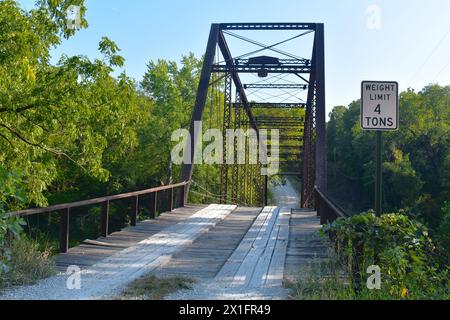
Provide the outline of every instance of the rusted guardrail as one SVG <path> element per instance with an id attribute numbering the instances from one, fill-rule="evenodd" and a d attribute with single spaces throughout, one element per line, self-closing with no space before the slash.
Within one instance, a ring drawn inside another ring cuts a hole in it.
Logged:
<path id="1" fill-rule="evenodd" d="M 60 252 L 65 253 L 69 250 L 69 223 L 70 209 L 75 208 L 98 204 L 102 204 L 101 223 L 101 236 L 108 237 L 109 211 L 109 206 L 111 201 L 131 198 L 133 199 L 132 208 L 130 215 L 132 227 L 136 225 L 138 212 L 139 198 L 141 196 L 150 194 L 150 218 L 155 218 L 157 210 L 157 206 L 158 192 L 167 191 L 169 205 L 168 210 L 171 211 L 174 209 L 174 189 L 180 188 L 181 193 L 177 207 L 181 207 L 185 206 L 185 201 L 186 187 L 191 182 L 181 182 L 181 183 L 164 186 L 138 191 L 108 196 L 87 200 L 69 203 L 54 205 L 44 208 L 38 208 L 19 211 L 9 213 L 8 215 L 22 217 L 36 215 L 47 213 L 57 212 L 61 215 L 60 226 Z"/>
<path id="2" fill-rule="evenodd" d="M 315 203 L 317 214 L 320 218 L 321 225 L 332 222 L 339 218 L 346 218 L 347 216 L 345 212 L 336 204 L 324 193 L 316 186 L 314 190 L 315 196 Z"/>

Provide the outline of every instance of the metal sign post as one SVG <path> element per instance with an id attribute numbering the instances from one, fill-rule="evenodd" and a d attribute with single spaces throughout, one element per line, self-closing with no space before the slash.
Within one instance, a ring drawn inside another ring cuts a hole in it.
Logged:
<path id="1" fill-rule="evenodd" d="M 398 82 L 372 81 L 362 81 L 361 109 L 361 126 L 363 130 L 369 130 L 376 131 L 375 170 L 375 202 L 374 207 L 377 215 L 381 215 L 382 211 L 382 156 L 383 142 L 382 131 L 393 131 L 399 129 L 399 107 Z"/>
<path id="2" fill-rule="evenodd" d="M 382 136 L 382 131 L 377 131 L 376 134 L 376 151 L 375 160 L 376 164 L 375 181 L 375 211 L 377 215 L 381 215 L 382 209 L 382 145 L 383 141 Z"/>

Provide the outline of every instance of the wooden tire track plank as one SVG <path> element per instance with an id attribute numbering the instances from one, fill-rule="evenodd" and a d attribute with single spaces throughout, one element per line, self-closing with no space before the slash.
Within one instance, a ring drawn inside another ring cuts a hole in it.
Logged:
<path id="1" fill-rule="evenodd" d="M 220 281 L 227 287 L 233 287 L 245 289 L 250 288 L 282 287 L 289 234 L 290 217 L 291 213 L 290 209 L 273 207 L 266 207 L 261 212 L 237 248 L 217 275 L 215 280 Z"/>
<path id="2" fill-rule="evenodd" d="M 289 238 L 291 211 L 292 210 L 284 208 L 280 210 L 279 218 L 278 222 L 279 230 L 276 243 L 270 264 L 269 270 L 265 276 L 264 287 L 281 287 L 283 283 L 284 273 L 284 269 L 287 251 L 287 247 Z"/>
<path id="3" fill-rule="evenodd" d="M 234 277 L 248 253 L 251 249 L 254 243 L 264 224 L 268 218 L 270 219 L 271 214 L 276 207 L 266 207 L 261 211 L 256 219 L 234 252 L 219 272 L 216 277 L 216 281 L 222 281 L 226 283 L 231 281 Z"/>
<path id="4" fill-rule="evenodd" d="M 290 209 L 278 209 L 276 222 L 271 232 L 270 239 L 262 255 L 256 264 L 255 269 L 248 287 L 259 288 L 269 286 L 276 286 L 281 287 L 282 283 L 271 284 L 267 281 L 275 277 L 283 279 L 284 263 L 286 255 L 286 248 L 289 235 L 289 231 Z"/>
<path id="5" fill-rule="evenodd" d="M 275 226 L 278 217 L 279 209 L 274 207 L 270 212 L 268 218 L 262 226 L 254 242 L 233 278 L 232 285 L 235 286 L 239 286 L 248 287 L 262 255 L 266 251 L 269 244 L 270 237 Z M 275 245 L 275 239 L 272 244 Z"/>

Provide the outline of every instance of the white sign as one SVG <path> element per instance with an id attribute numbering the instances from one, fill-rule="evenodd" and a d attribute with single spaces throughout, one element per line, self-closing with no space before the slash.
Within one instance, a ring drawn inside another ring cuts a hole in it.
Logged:
<path id="1" fill-rule="evenodd" d="M 362 84 L 361 111 L 361 127 L 365 130 L 373 130 L 382 131 L 397 130 L 399 127 L 399 108 L 398 104 L 399 96 L 398 82 L 370 81 L 363 81 Z"/>

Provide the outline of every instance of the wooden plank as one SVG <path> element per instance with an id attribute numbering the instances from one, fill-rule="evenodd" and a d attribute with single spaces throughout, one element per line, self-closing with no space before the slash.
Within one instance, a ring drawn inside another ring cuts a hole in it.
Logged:
<path id="1" fill-rule="evenodd" d="M 269 213 L 268 218 L 262 226 L 254 242 L 233 278 L 232 285 L 235 286 L 240 286 L 247 287 L 249 284 L 255 269 L 257 265 L 259 260 L 266 249 L 268 242 L 278 216 L 279 210 L 278 208 L 273 208 Z"/>
<path id="2" fill-rule="evenodd" d="M 119 244 L 116 242 L 104 242 L 93 240 L 86 240 L 82 242 L 84 243 L 83 244 L 93 245 L 103 247 L 107 247 L 112 248 L 110 247 L 117 248 L 125 248 L 129 246 Z"/>
<path id="3" fill-rule="evenodd" d="M 201 210 L 185 221 L 165 229 L 159 233 L 141 242 L 136 246 L 123 250 L 118 256 L 112 257 L 98 266 L 100 269 L 106 265 L 112 263 L 116 263 L 117 268 L 126 267 L 127 265 L 125 260 L 130 260 L 137 261 L 141 259 L 145 261 L 150 261 L 155 259 L 160 256 L 164 256 L 173 252 L 175 248 L 191 243 L 198 233 L 220 219 L 231 211 L 235 207 L 231 206 L 219 206 L 213 207 L 212 206 Z"/>
<path id="4" fill-rule="evenodd" d="M 283 282 L 285 261 L 286 257 L 287 247 L 289 236 L 289 228 L 290 216 L 291 212 L 290 209 L 285 209 L 283 208 L 280 212 L 279 227 L 279 231 L 277 239 L 276 244 L 272 257 L 268 271 L 265 278 L 264 287 L 281 287 Z"/>
<path id="5" fill-rule="evenodd" d="M 328 241 L 319 237 L 318 230 L 321 228 L 319 219 L 314 211 L 306 210 L 293 210 L 290 223 L 290 234 L 285 261 L 284 272 L 284 279 L 291 281 L 297 279 L 301 267 L 309 263 L 314 259 L 320 260 L 326 255 L 327 249 L 330 245 Z"/>
<path id="6" fill-rule="evenodd" d="M 222 268 L 217 275 L 215 279 L 219 281 L 229 282 L 234 276 L 239 269 L 240 265 L 247 255 L 260 231 L 262 226 L 268 218 L 270 213 L 274 208 L 266 207 L 261 211 L 256 219 L 246 234 L 237 248 Z"/>
<path id="7" fill-rule="evenodd" d="M 92 265 L 107 257 L 111 256 L 119 250 L 127 248 L 132 246 L 170 226 L 180 222 L 182 218 L 186 219 L 206 207 L 204 205 L 196 206 L 191 205 L 184 208 L 178 208 L 173 216 L 166 214 L 162 215 L 166 220 L 162 223 L 157 223 L 158 220 L 145 221 L 141 222 L 135 227 L 128 227 L 121 231 L 112 233 L 108 238 L 101 237 L 96 240 L 86 240 L 85 244 L 78 247 L 72 248 L 68 251 L 69 253 L 64 259 L 60 259 L 60 255 L 56 257 L 57 265 L 61 262 L 65 260 L 69 265 L 71 260 L 75 266 L 79 262 L 85 262 L 89 265 Z M 96 242 L 100 242 L 98 244 L 104 243 L 104 246 L 86 245 L 87 244 L 96 244 Z M 89 256 L 90 260 L 83 259 Z M 84 263 L 82 267 L 86 266 Z"/>
<path id="8" fill-rule="evenodd" d="M 184 250 L 174 254 L 169 264 L 155 271 L 156 275 L 171 275 L 184 274 L 193 277 L 207 278 L 212 279 L 218 272 L 229 258 L 241 241 L 253 223 L 255 219 L 262 209 L 244 208 L 239 207 L 213 228 L 195 240 L 193 244 Z M 238 221 L 239 230 L 234 227 L 233 237 L 227 231 L 226 226 L 235 221 Z"/>
<path id="9" fill-rule="evenodd" d="M 265 287 L 267 278 L 270 277 L 270 268 L 274 263 L 275 260 L 280 259 L 280 263 L 284 265 L 285 251 L 283 251 L 280 245 L 280 242 L 285 241 L 286 245 L 289 234 L 290 209 L 280 209 L 278 212 L 277 220 L 271 232 L 270 238 L 269 242 L 262 255 L 262 256 L 257 263 L 249 285 L 251 287 Z"/>

